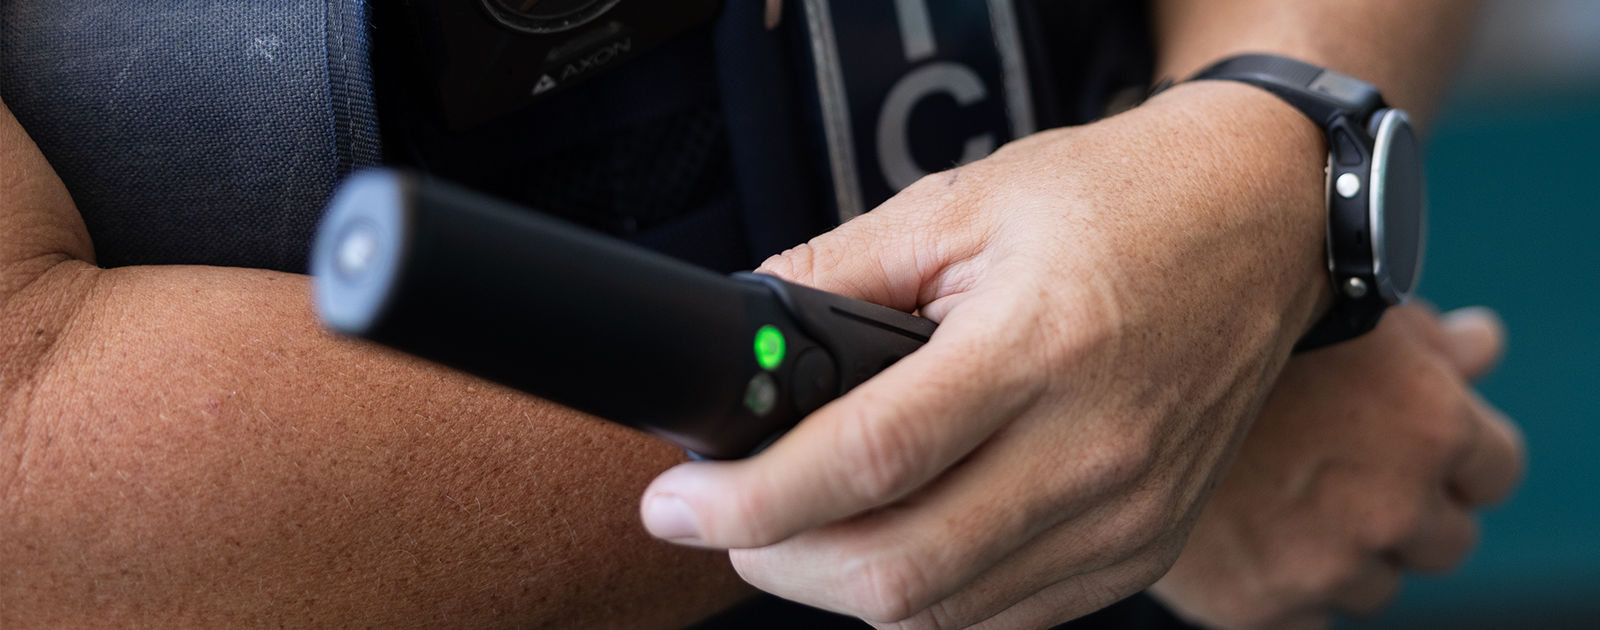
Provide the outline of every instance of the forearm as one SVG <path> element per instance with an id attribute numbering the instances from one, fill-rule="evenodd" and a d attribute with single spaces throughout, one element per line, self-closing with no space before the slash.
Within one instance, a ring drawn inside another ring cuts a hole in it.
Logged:
<path id="1" fill-rule="evenodd" d="M 66 189 L 0 105 L 0 627 L 71 627 L 447 627 L 676 628 L 746 595 L 723 555 L 685 550 L 649 540 L 636 521 L 637 496 L 654 473 L 682 460 L 681 452 L 661 442 L 415 359 L 327 335 L 313 320 L 306 277 L 260 271 L 195 267 L 93 268 L 90 242 Z"/>
<path id="2" fill-rule="evenodd" d="M 1356 0 L 1336 3 L 1310 0 L 1159 0 L 1155 5 L 1158 57 L 1157 76 L 1180 79 L 1225 56 L 1246 52 L 1264 52 L 1285 55 L 1344 72 L 1379 86 L 1390 104 L 1409 110 L 1420 121 L 1429 118 L 1448 83 L 1456 60 L 1475 19 L 1479 2 L 1475 0 Z"/>
<path id="3" fill-rule="evenodd" d="M 266 272 L 204 268 L 135 268 L 106 271 L 70 262 L 42 277 L 38 290 L 83 297 L 32 378 L 8 396 L 3 422 L 5 475 L 0 543 L 0 615 L 9 627 L 130 625 L 209 626 L 276 621 L 292 626 L 471 627 L 676 627 L 738 599 L 743 592 L 723 556 L 675 548 L 649 540 L 636 522 L 636 499 L 652 475 L 681 460 L 681 454 L 663 443 L 431 365 L 326 335 L 313 323 L 305 278 Z M 11 323 L 12 336 L 48 327 Z"/>

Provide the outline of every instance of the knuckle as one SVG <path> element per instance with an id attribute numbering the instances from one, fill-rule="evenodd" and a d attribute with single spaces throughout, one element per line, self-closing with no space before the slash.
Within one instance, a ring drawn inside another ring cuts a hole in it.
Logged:
<path id="1" fill-rule="evenodd" d="M 1082 462 L 1086 478 L 1094 480 L 1096 487 L 1092 489 L 1101 492 L 1114 492 L 1136 484 L 1144 480 L 1158 464 L 1157 450 L 1152 439 L 1140 431 L 1120 431 L 1096 441 L 1097 446 L 1089 451 Z"/>
<path id="2" fill-rule="evenodd" d="M 926 579 L 911 563 L 899 560 L 874 559 L 862 561 L 847 571 L 845 581 L 845 603 L 849 612 L 869 622 L 891 623 L 909 619 L 923 607 L 916 605 L 920 594 L 926 590 Z"/>
<path id="3" fill-rule="evenodd" d="M 1455 405 L 1462 392 L 1458 380 L 1443 363 L 1439 358 L 1425 362 L 1417 368 L 1416 376 L 1412 380 L 1409 397 L 1416 402 L 1415 406 L 1420 411 L 1430 415 L 1436 415 L 1446 412 Z"/>
<path id="4" fill-rule="evenodd" d="M 1166 506 L 1161 502 L 1141 499 L 1134 502 L 1116 521 L 1114 531 L 1110 539 L 1114 550 L 1121 552 L 1119 555 L 1146 548 L 1155 542 L 1164 539 L 1172 532 L 1174 520 Z M 1182 545 L 1173 545 L 1179 549 Z"/>
<path id="5" fill-rule="evenodd" d="M 1473 435 L 1465 389 L 1459 380 L 1436 365 L 1429 368 L 1429 374 L 1419 381 L 1411 432 L 1423 455 L 1431 461 L 1447 460 L 1467 447 Z"/>
<path id="6" fill-rule="evenodd" d="M 759 266 L 758 271 L 771 274 L 797 283 L 809 285 L 813 284 L 816 273 L 816 251 L 810 243 L 803 243 L 781 253 L 769 257 Z"/>
<path id="7" fill-rule="evenodd" d="M 839 442 L 845 465 L 845 483 L 850 494 L 869 505 L 878 505 L 896 499 L 915 478 L 923 458 L 922 439 L 915 430 L 914 423 L 903 422 L 896 416 L 877 416 L 870 418 L 859 416 L 844 424 Z"/>
<path id="8" fill-rule="evenodd" d="M 1424 520 L 1424 512 L 1419 500 L 1405 500 L 1378 511 L 1369 517 L 1371 532 L 1371 546 L 1378 549 L 1394 547 L 1414 539 L 1422 532 Z"/>
<path id="9" fill-rule="evenodd" d="M 1466 418 L 1459 413 L 1453 413 L 1446 415 L 1436 416 L 1426 423 L 1417 436 L 1424 450 L 1425 461 L 1433 463 L 1439 468 L 1445 467 L 1448 462 L 1467 450 L 1469 443 L 1473 438 L 1472 428 Z"/>
<path id="10" fill-rule="evenodd" d="M 1359 577 L 1361 568 L 1359 560 L 1352 554 L 1340 554 L 1334 553 L 1311 559 L 1303 569 L 1291 578 L 1304 599 L 1315 601 L 1329 601 L 1340 591 Z"/>
<path id="11" fill-rule="evenodd" d="M 741 486 L 729 493 L 729 514 L 732 518 L 730 522 L 736 524 L 736 529 L 713 529 L 719 521 L 712 519 L 702 525 L 708 529 L 704 533 L 708 543 L 738 547 L 758 547 L 780 542 L 784 537 L 784 532 L 778 531 L 773 525 L 771 518 L 774 512 L 770 494 L 759 487 Z"/>

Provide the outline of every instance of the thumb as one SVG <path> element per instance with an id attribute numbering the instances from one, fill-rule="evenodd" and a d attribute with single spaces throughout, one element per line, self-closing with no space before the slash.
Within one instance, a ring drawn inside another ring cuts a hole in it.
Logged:
<path id="1" fill-rule="evenodd" d="M 1485 307 L 1469 307 L 1452 311 L 1442 316 L 1441 326 L 1447 340 L 1447 351 L 1454 366 L 1467 378 L 1477 380 L 1487 374 L 1499 361 L 1503 354 L 1505 346 L 1505 330 L 1503 322 L 1493 310 Z"/>

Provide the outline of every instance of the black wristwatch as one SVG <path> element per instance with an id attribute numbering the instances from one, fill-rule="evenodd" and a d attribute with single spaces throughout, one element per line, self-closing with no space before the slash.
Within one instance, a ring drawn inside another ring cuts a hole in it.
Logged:
<path id="1" fill-rule="evenodd" d="M 1191 80 L 1226 80 L 1243 82 L 1266 90 L 1300 110 L 1325 131 L 1328 150 L 1326 195 L 1327 217 L 1327 259 L 1335 297 L 1332 309 L 1297 343 L 1296 352 L 1325 346 L 1364 334 L 1375 327 L 1386 309 L 1407 299 L 1416 285 L 1424 250 L 1426 211 L 1423 168 L 1417 139 L 1405 111 L 1388 107 L 1376 87 L 1340 73 L 1291 59 L 1263 54 L 1230 57 L 1198 73 Z"/>

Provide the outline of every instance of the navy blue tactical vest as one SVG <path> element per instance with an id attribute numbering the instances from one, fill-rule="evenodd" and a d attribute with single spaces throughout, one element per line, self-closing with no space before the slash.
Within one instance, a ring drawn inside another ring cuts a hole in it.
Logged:
<path id="1" fill-rule="evenodd" d="M 829 29 L 847 96 L 821 94 L 815 43 L 823 0 L 788 0 L 779 29 L 763 27 L 763 0 L 728 0 L 720 18 L 584 84 L 464 135 L 447 133 L 419 107 L 384 34 L 390 16 L 360 0 L 279 0 L 236 4 L 193 0 L 142 0 L 136 6 L 9 0 L 0 9 L 0 94 L 60 174 L 85 217 L 101 265 L 202 264 L 302 272 L 310 233 L 336 180 L 356 168 L 383 162 L 405 164 L 715 269 L 742 270 L 880 202 L 914 174 L 949 167 L 973 144 L 980 153 L 1029 130 L 1092 121 L 1123 88 L 1143 89 L 1150 65 L 1143 5 L 1113 0 L 927 0 L 916 2 L 833 0 Z M 1028 75 L 1019 75 L 992 51 L 974 55 L 972 24 L 986 25 L 985 6 L 1012 6 L 1013 52 L 1027 56 Z M 1029 123 L 1016 125 L 1016 77 L 1031 85 Z M 895 6 L 923 6 L 920 33 Z M 874 146 L 886 133 L 905 146 Z M 850 109 L 826 111 L 830 95 Z M 834 159 L 843 151 L 854 161 L 848 169 Z"/>

